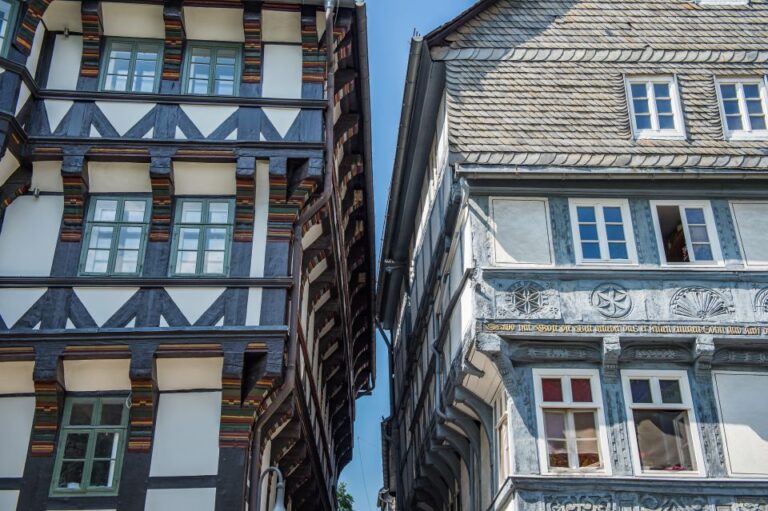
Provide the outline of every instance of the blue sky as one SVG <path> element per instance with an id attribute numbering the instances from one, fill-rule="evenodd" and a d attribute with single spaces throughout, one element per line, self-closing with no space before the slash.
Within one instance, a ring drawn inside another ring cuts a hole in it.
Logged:
<path id="1" fill-rule="evenodd" d="M 367 0 L 372 108 L 374 188 L 376 206 L 377 250 L 378 254 L 393 163 L 410 41 L 414 32 L 425 34 L 453 18 L 473 4 L 474 0 Z M 381 418 L 389 415 L 388 366 L 385 344 L 379 338 L 377 349 L 377 379 L 374 394 L 357 400 L 357 416 L 355 426 L 355 446 L 353 458 L 341 475 L 355 501 L 354 511 L 375 511 L 378 492 L 382 485 L 380 429 Z"/>

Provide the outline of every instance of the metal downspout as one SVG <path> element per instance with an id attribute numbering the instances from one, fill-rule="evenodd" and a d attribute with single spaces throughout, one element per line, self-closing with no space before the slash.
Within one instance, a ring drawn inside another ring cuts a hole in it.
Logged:
<path id="1" fill-rule="evenodd" d="M 261 465 L 260 447 L 262 438 L 262 429 L 267 422 L 284 403 L 290 399 L 295 388 L 298 345 L 299 307 L 301 284 L 301 270 L 303 255 L 303 248 L 301 242 L 302 226 L 329 203 L 333 193 L 334 159 L 333 145 L 334 141 L 334 122 L 333 118 L 335 78 L 333 71 L 335 54 L 333 44 L 334 0 L 326 0 L 325 10 L 326 20 L 325 38 L 328 50 L 327 65 L 325 123 L 326 160 L 323 192 L 313 204 L 303 212 L 295 223 L 292 241 L 292 265 L 291 276 L 293 280 L 289 318 L 292 322 L 289 334 L 288 356 L 287 360 L 285 378 L 276 398 L 259 418 L 254 426 L 253 440 L 251 446 L 251 481 L 260 475 Z M 249 511 L 259 511 L 260 485 L 251 483 L 248 504 Z"/>

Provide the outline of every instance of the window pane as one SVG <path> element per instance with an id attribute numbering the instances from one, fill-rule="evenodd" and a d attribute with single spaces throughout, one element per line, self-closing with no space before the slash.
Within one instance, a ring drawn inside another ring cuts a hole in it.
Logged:
<path id="1" fill-rule="evenodd" d="M 752 131 L 753 130 L 766 130 L 766 123 L 765 118 L 762 114 L 758 116 L 749 116 Z"/>
<path id="2" fill-rule="evenodd" d="M 69 421 L 69 425 L 92 425 L 93 403 L 72 403 L 71 412 Z"/>
<path id="3" fill-rule="evenodd" d="M 726 100 L 723 105 L 726 115 L 736 115 L 740 114 L 739 104 L 737 100 Z"/>
<path id="4" fill-rule="evenodd" d="M 636 123 L 637 129 L 642 130 L 652 129 L 652 127 L 650 115 L 636 115 Z"/>
<path id="5" fill-rule="evenodd" d="M 182 228 L 179 235 L 178 248 L 180 250 L 189 250 L 196 251 L 198 248 L 200 229 L 194 228 Z"/>
<path id="6" fill-rule="evenodd" d="M 625 241 L 624 230 L 623 225 L 619 224 L 620 225 L 612 224 L 608 224 L 606 227 L 607 240 L 612 241 Z"/>
<path id="7" fill-rule="evenodd" d="M 596 221 L 595 209 L 592 207 L 579 206 L 577 209 L 577 215 L 579 223 L 595 223 Z"/>
<path id="8" fill-rule="evenodd" d="M 710 244 L 694 244 L 693 249 L 694 257 L 696 261 L 713 261 L 714 259 L 713 253 Z"/>
<path id="9" fill-rule="evenodd" d="M 110 460 L 97 460 L 92 463 L 90 486 L 102 488 L 108 488 L 112 487 L 113 474 L 114 470 L 113 468 L 114 462 Z"/>
<path id="10" fill-rule="evenodd" d="M 655 470 L 672 471 L 695 470 L 691 448 L 690 430 L 686 411 L 654 410 L 634 410 L 634 418 L 638 445 L 641 463 L 643 470 Z"/>
<path id="11" fill-rule="evenodd" d="M 176 273 L 183 274 L 192 274 L 196 273 L 197 257 L 197 251 L 180 251 L 177 255 Z"/>
<path id="12" fill-rule="evenodd" d="M 104 273 L 108 272 L 109 250 L 89 250 L 87 253 L 85 267 L 85 272 L 92 273 Z"/>
<path id="13" fill-rule="evenodd" d="M 97 435 L 94 453 L 94 458 L 115 458 L 119 436 L 117 433 L 107 432 L 99 432 Z"/>
<path id="14" fill-rule="evenodd" d="M 101 199 L 97 200 L 94 215 L 94 221 L 104 222 L 115 221 L 117 217 L 117 213 L 118 201 Z"/>
<path id="15" fill-rule="evenodd" d="M 225 243 L 227 231 L 226 229 L 216 228 L 207 228 L 206 245 L 206 250 L 213 251 L 225 251 Z"/>
<path id="16" fill-rule="evenodd" d="M 755 84 L 743 84 L 743 88 L 745 99 L 756 98 L 760 98 L 759 85 Z"/>
<path id="17" fill-rule="evenodd" d="M 600 252 L 600 248 L 598 243 L 582 243 L 582 250 L 584 259 L 600 259 L 601 257 Z"/>
<path id="18" fill-rule="evenodd" d="M 229 212 L 230 204 L 227 202 L 213 202 L 209 204 L 209 222 L 216 224 L 224 224 L 228 223 L 229 219 Z"/>
<path id="19" fill-rule="evenodd" d="M 686 208 L 686 218 L 689 224 L 706 224 L 705 219 L 704 212 L 702 208 Z"/>
<path id="20" fill-rule="evenodd" d="M 58 487 L 64 489 L 80 489 L 83 475 L 84 466 L 84 462 L 80 461 L 64 461 L 61 466 L 61 470 L 58 483 Z"/>
<path id="21" fill-rule="evenodd" d="M 578 460 L 580 468 L 587 468 L 596 469 L 602 466 L 600 459 L 598 444 L 597 440 L 580 440 L 576 442 L 577 446 Z"/>
<path id="22" fill-rule="evenodd" d="M 584 412 L 573 412 L 574 425 L 575 429 L 575 434 L 577 439 L 597 439 L 597 434 L 595 422 L 595 411 L 586 411 Z"/>
<path id="23" fill-rule="evenodd" d="M 571 379 L 572 400 L 575 402 L 592 402 L 592 398 L 591 383 L 590 379 Z"/>
<path id="24" fill-rule="evenodd" d="M 736 131 L 743 130 L 743 125 L 741 116 L 729 116 L 725 119 L 727 120 L 727 125 L 728 129 L 732 131 Z"/>
<path id="25" fill-rule="evenodd" d="M 679 381 L 677 380 L 659 380 L 662 402 L 666 404 L 675 404 L 682 403 L 682 398 Z"/>
<path id="26" fill-rule="evenodd" d="M 630 379 L 630 385 L 633 403 L 653 403 L 650 385 L 650 381 L 646 379 Z"/>
<path id="27" fill-rule="evenodd" d="M 123 249 L 138 250 L 140 247 L 140 243 L 142 232 L 142 227 L 121 227 L 118 239 L 118 248 Z"/>
<path id="28" fill-rule="evenodd" d="M 646 97 L 647 93 L 646 90 L 646 86 L 643 82 L 643 84 L 635 83 L 637 84 L 631 84 L 631 93 L 633 98 Z"/>
<path id="29" fill-rule="evenodd" d="M 721 87 L 721 94 L 724 99 L 731 98 L 737 98 L 736 86 L 733 84 L 722 84 Z"/>
<path id="30" fill-rule="evenodd" d="M 595 224 L 580 224 L 579 227 L 580 236 L 581 240 L 598 240 L 597 227 Z"/>
<path id="31" fill-rule="evenodd" d="M 689 230 L 691 237 L 691 241 L 694 243 L 708 243 L 709 239 L 707 230 L 706 226 L 696 225 L 689 226 Z"/>
<path id="32" fill-rule="evenodd" d="M 659 128 L 665 130 L 671 130 L 675 129 L 674 117 L 671 115 L 659 115 Z"/>
<path id="33" fill-rule="evenodd" d="M 629 259 L 626 244 L 622 242 L 623 243 L 609 243 L 609 257 L 612 259 L 618 259 L 625 260 Z"/>
<path id="34" fill-rule="evenodd" d="M 565 438 L 565 413 L 558 411 L 546 411 L 544 414 L 545 427 L 550 467 L 569 468 L 567 445 Z"/>
<path id="35" fill-rule="evenodd" d="M 542 386 L 543 400 L 547 402 L 563 402 L 563 396 L 561 378 L 544 378 L 541 380 Z"/>
<path id="36" fill-rule="evenodd" d="M 122 403 L 103 403 L 102 405 L 100 423 L 101 425 L 118 426 L 122 424 L 122 419 L 124 404 Z"/>
<path id="37" fill-rule="evenodd" d="M 64 458 L 73 459 L 84 459 L 86 455 L 89 436 L 87 433 L 71 433 L 66 436 L 64 451 Z"/>
<path id="38" fill-rule="evenodd" d="M 224 252 L 206 252 L 204 262 L 204 270 L 203 270 L 205 274 L 224 274 Z"/>
<path id="39" fill-rule="evenodd" d="M 648 101 L 645 99 L 635 99 L 633 102 L 634 110 L 637 115 L 649 114 L 649 110 L 650 112 Z"/>
<path id="40" fill-rule="evenodd" d="M 657 110 L 659 114 L 672 114 L 672 105 L 671 100 L 667 99 L 659 100 L 657 98 Z"/>
<path id="41" fill-rule="evenodd" d="M 654 83 L 653 85 L 654 89 L 654 93 L 657 99 L 660 98 L 670 98 L 670 87 L 668 83 Z"/>
<path id="42" fill-rule="evenodd" d="M 620 207 L 604 207 L 603 210 L 604 219 L 606 223 L 622 223 L 623 221 L 622 212 Z"/>
<path id="43" fill-rule="evenodd" d="M 747 108 L 747 112 L 750 114 L 763 114 L 763 108 L 762 101 L 758 99 L 756 100 L 746 100 Z"/>
<path id="44" fill-rule="evenodd" d="M 138 201 L 128 200 L 124 202 L 123 221 L 130 222 L 144 222 L 145 217 L 146 201 Z"/>
<path id="45" fill-rule="evenodd" d="M 182 207 L 182 215 L 181 221 L 184 223 L 200 223 L 202 220 L 202 202 L 184 201 Z"/>
<path id="46" fill-rule="evenodd" d="M 104 226 L 96 226 L 92 228 L 90 240 L 89 244 L 89 248 L 110 250 L 112 243 L 113 228 Z"/>

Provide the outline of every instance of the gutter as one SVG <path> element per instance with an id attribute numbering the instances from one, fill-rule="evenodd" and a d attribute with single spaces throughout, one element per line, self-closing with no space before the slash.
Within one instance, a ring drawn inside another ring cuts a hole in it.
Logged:
<path id="1" fill-rule="evenodd" d="M 365 173 L 367 216 L 370 260 L 369 264 L 370 288 L 369 302 L 371 309 L 371 344 L 370 353 L 371 359 L 369 375 L 368 392 L 372 392 L 375 387 L 376 377 L 376 290 L 375 286 L 376 266 L 375 231 L 375 208 L 373 188 L 373 178 L 371 116 L 370 105 L 369 57 L 367 34 L 367 8 L 364 0 L 356 0 L 356 20 L 359 61 L 358 65 L 362 107 L 362 127 Z"/>
<path id="2" fill-rule="evenodd" d="M 298 348 L 299 309 L 301 281 L 301 268 L 303 256 L 303 248 L 301 242 L 302 227 L 324 207 L 329 204 L 334 189 L 333 182 L 335 164 L 334 159 L 334 121 L 333 117 L 334 105 L 335 74 L 332 72 L 335 56 L 333 40 L 334 34 L 334 0 L 326 0 L 326 26 L 325 35 L 328 52 L 327 62 L 325 132 L 325 141 L 326 161 L 323 191 L 315 203 L 302 213 L 295 223 L 292 241 L 292 265 L 291 276 L 293 280 L 289 318 L 293 322 L 289 331 L 287 362 L 285 377 L 276 397 L 256 422 L 251 447 L 251 479 L 261 472 L 261 462 L 260 449 L 263 427 L 285 403 L 290 400 L 295 389 Z M 261 484 L 250 484 L 248 510 L 259 511 Z"/>
<path id="3" fill-rule="evenodd" d="M 421 63 L 421 47 L 423 43 L 423 38 L 419 36 L 412 37 L 408 66 L 407 70 L 398 139 L 396 147 L 396 154 L 386 211 L 391 211 L 396 198 L 400 195 L 400 190 L 407 144 L 409 136 L 416 90 L 418 69 Z M 384 227 L 384 237 L 382 244 L 379 273 L 380 283 L 377 294 L 377 304 L 378 312 L 385 325 L 390 326 L 385 315 L 381 313 L 388 302 L 387 297 L 383 296 L 385 286 L 384 282 L 392 278 L 385 268 L 385 263 L 389 253 L 392 240 L 394 226 L 386 219 Z M 392 268 L 392 274 L 403 271 L 402 267 Z"/>

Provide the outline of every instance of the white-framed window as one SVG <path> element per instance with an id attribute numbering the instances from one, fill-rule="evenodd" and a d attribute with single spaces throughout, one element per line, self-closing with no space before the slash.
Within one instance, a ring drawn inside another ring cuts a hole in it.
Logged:
<path id="1" fill-rule="evenodd" d="M 502 385 L 497 392 L 493 402 L 496 455 L 499 485 L 501 486 L 510 474 L 511 460 L 511 454 L 509 432 L 508 413 L 507 394 Z"/>
<path id="2" fill-rule="evenodd" d="M 533 372 L 535 397 L 537 410 L 538 442 L 540 465 L 542 474 L 577 473 L 599 473 L 610 474 L 610 462 L 608 456 L 607 441 L 598 370 L 588 369 L 548 369 L 534 368 Z"/>
<path id="3" fill-rule="evenodd" d="M 685 131 L 681 104 L 676 79 L 672 76 L 661 76 L 649 77 L 628 77 L 626 81 L 629 109 L 634 136 L 638 139 L 651 138 L 681 139 L 685 137 Z"/>
<path id="4" fill-rule="evenodd" d="M 627 200 L 597 199 L 573 199 L 569 200 L 576 257 L 577 263 L 637 263 L 631 217 Z"/>
<path id="5" fill-rule="evenodd" d="M 718 79 L 716 87 L 718 96 L 725 138 L 734 140 L 755 139 L 768 139 L 768 106 L 765 80 L 761 78 L 742 78 L 740 79 Z"/>
<path id="6" fill-rule="evenodd" d="M 554 252 L 549 207 L 549 201 L 545 198 L 519 197 L 490 197 L 492 231 L 494 239 L 494 262 L 498 265 L 519 265 L 543 267 L 548 267 L 554 265 Z"/>
<path id="7" fill-rule="evenodd" d="M 728 471 L 731 476 L 763 479 L 768 478 L 768 407 L 754 405 L 764 401 L 765 390 L 768 385 L 768 372 L 748 371 L 713 371 L 713 381 Z"/>
<path id="8" fill-rule="evenodd" d="M 768 217 L 768 201 L 755 201 L 742 200 L 738 201 L 731 201 L 730 205 L 743 258 L 745 265 L 749 267 L 768 267 L 768 231 L 764 227 L 764 219 Z"/>
<path id="9" fill-rule="evenodd" d="M 722 257 L 715 227 L 714 218 L 709 201 L 651 201 L 651 208 L 662 262 L 669 265 L 682 264 L 715 265 L 722 264 Z"/>
<path id="10" fill-rule="evenodd" d="M 679 370 L 622 370 L 621 374 L 628 421 L 633 463 L 636 474 L 677 476 L 682 475 L 704 475 L 703 459 L 688 379 L 687 371 Z"/>

